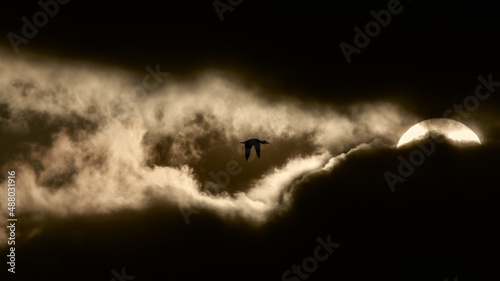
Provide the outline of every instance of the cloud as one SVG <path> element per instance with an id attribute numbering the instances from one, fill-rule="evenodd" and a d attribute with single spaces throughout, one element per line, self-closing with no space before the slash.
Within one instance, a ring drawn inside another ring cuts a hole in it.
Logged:
<path id="1" fill-rule="evenodd" d="M 288 207 L 292 201 L 291 191 L 308 177 L 331 170 L 336 161 L 348 155 L 350 150 L 361 145 L 358 149 L 396 143 L 402 132 L 418 119 L 407 114 L 395 104 L 385 103 L 354 104 L 346 108 L 330 104 L 304 104 L 292 98 L 267 92 L 263 89 L 250 89 L 221 72 L 208 71 L 194 81 L 180 82 L 170 76 L 144 97 L 137 97 L 133 91 L 142 80 L 120 69 L 74 62 L 48 61 L 27 57 L 13 57 L 0 53 L 0 57 L 6 62 L 0 66 L 0 103 L 3 107 L 1 118 L 2 133 L 7 137 L 2 148 L 2 171 L 16 170 L 18 213 L 37 215 L 42 219 L 47 215 L 65 216 L 109 213 L 125 209 L 142 210 L 158 202 L 189 208 L 206 209 L 225 217 L 239 218 L 251 222 L 264 222 L 273 214 Z M 207 175 L 212 168 L 237 159 L 242 171 L 233 182 L 245 183 L 234 189 L 211 194 L 204 191 L 203 186 L 217 183 Z M 240 141 L 255 137 L 268 140 L 271 144 L 263 148 L 261 159 L 246 163 L 241 161 L 243 153 Z M 0 195 L 0 210 L 6 210 L 6 193 Z M 3 176 L 2 186 L 7 184 Z"/>

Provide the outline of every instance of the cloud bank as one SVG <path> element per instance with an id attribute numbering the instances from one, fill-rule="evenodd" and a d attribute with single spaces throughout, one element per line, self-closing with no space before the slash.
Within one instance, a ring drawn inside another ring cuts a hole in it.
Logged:
<path id="1" fill-rule="evenodd" d="M 207 71 L 194 80 L 184 82 L 170 74 L 159 86 L 140 96 L 137 90 L 146 71 L 138 75 L 114 68 L 88 64 L 28 57 L 13 57 L 0 53 L 3 62 L 0 66 L 0 122 L 3 137 L 2 150 L 2 186 L 7 186 L 6 171 L 15 170 L 17 182 L 17 213 L 36 217 L 110 213 L 127 209 L 142 210 L 158 203 L 210 211 L 224 217 L 240 219 L 253 223 L 265 222 L 270 216 L 289 207 L 292 201 L 293 190 L 309 177 L 328 172 L 352 151 L 385 145 L 394 145 L 405 130 L 417 121 L 396 105 L 387 103 L 360 103 L 347 106 L 321 103 L 302 103 L 286 95 L 248 87 L 240 80 L 218 71 Z M 221 185 L 209 173 L 224 169 L 229 161 L 236 161 L 241 169 L 240 174 L 232 178 L 228 187 L 214 193 L 208 192 L 205 187 Z M 271 144 L 263 148 L 261 158 L 245 163 L 243 159 L 243 146 L 239 142 L 254 137 L 268 140 Z M 7 192 L 1 192 L 0 208 L 5 216 L 7 208 Z M 162 72 L 169 68 L 161 65 Z"/>

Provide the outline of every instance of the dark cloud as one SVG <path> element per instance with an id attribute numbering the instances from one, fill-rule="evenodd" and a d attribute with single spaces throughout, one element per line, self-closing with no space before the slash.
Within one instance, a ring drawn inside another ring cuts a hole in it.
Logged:
<path id="1" fill-rule="evenodd" d="M 341 160 L 331 172 L 311 176 L 295 188 L 293 208 L 258 227 L 239 221 L 227 221 L 204 210 L 191 217 L 191 224 L 186 226 L 176 207 L 164 205 L 148 208 L 140 212 L 127 211 L 104 215 L 86 215 L 67 218 L 54 217 L 42 222 L 26 216 L 24 226 L 39 230 L 39 235 L 20 235 L 20 261 L 31 265 L 41 278 L 58 272 L 58 276 L 69 278 L 75 272 L 81 272 L 77 280 L 99 276 L 108 279 L 111 269 L 126 266 L 127 272 L 142 279 L 157 278 L 166 274 L 170 278 L 233 278 L 237 276 L 243 280 L 258 278 L 280 279 L 283 272 L 312 254 L 318 237 L 330 236 L 342 245 L 313 273 L 315 279 L 348 277 L 358 279 L 382 275 L 391 280 L 419 278 L 430 275 L 438 279 L 454 273 L 465 277 L 490 274 L 486 270 L 492 263 L 487 254 L 494 234 L 493 228 L 494 214 L 491 198 L 497 198 L 495 168 L 489 163 L 497 158 L 500 151 L 492 147 L 478 147 L 458 150 L 452 145 L 440 144 L 432 154 L 393 194 L 382 176 L 386 169 L 396 170 L 399 163 L 398 156 L 407 157 L 416 146 L 403 151 L 386 148 L 360 150 Z M 53 267 L 65 268 L 62 273 Z"/>

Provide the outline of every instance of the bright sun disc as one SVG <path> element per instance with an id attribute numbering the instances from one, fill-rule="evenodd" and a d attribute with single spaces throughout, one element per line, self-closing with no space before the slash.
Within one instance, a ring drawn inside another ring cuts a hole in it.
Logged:
<path id="1" fill-rule="evenodd" d="M 449 139 L 460 143 L 465 142 L 472 143 L 481 144 L 481 142 L 476 134 L 472 130 L 462 123 L 451 119 L 441 118 L 431 119 L 425 120 L 411 127 L 400 139 L 396 147 L 400 147 L 411 142 L 423 139 L 429 135 L 427 134 L 434 132 L 442 135 Z"/>

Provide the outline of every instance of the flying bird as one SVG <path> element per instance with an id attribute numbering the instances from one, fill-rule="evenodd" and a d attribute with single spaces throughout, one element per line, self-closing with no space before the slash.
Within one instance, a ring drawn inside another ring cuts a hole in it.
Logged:
<path id="1" fill-rule="evenodd" d="M 270 143 L 264 140 L 262 141 L 258 139 L 250 139 L 241 143 L 245 144 L 245 157 L 247 162 L 251 151 L 252 146 L 255 146 L 256 152 L 259 159 L 260 157 L 260 144 L 268 144 Z"/>

